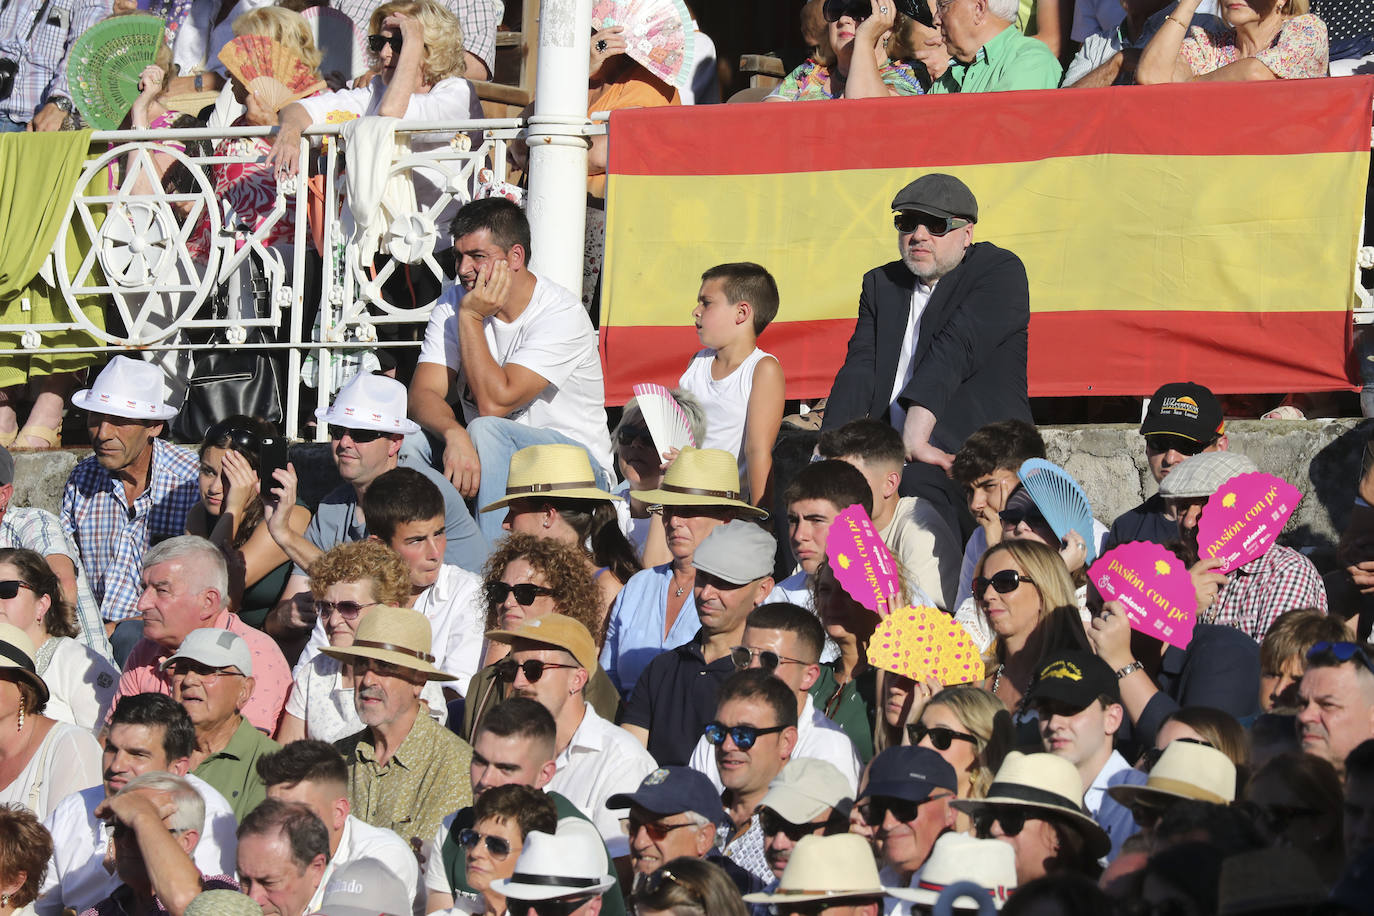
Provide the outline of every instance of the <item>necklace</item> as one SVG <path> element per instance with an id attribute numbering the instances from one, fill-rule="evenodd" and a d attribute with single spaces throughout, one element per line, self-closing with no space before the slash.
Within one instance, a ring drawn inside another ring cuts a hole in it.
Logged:
<path id="1" fill-rule="evenodd" d="M 999 663 L 994 675 L 991 693 L 995 695 L 1000 684 L 1005 667 L 1005 663 Z M 1019 715 L 1024 709 L 1026 702 L 1028 691 L 1023 691 L 1021 698 L 1013 712 Z"/>

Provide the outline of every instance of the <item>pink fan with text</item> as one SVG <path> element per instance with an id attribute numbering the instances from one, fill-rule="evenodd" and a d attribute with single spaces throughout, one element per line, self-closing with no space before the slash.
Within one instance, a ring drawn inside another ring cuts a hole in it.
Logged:
<path id="1" fill-rule="evenodd" d="M 1224 564 L 1216 570 L 1224 575 L 1261 556 L 1273 545 L 1302 498 L 1300 491 L 1282 478 L 1261 472 L 1250 472 L 1234 476 L 1221 485 L 1204 506 L 1197 530 L 1199 555 L 1202 559 L 1221 558 Z"/>
<path id="2" fill-rule="evenodd" d="M 1128 542 L 1108 551 L 1088 569 L 1089 580 L 1107 601 L 1118 601 L 1125 609 L 1132 628 L 1180 648 L 1186 648 L 1191 639 L 1196 621 L 1196 594 L 1190 574 L 1179 559 L 1161 545 L 1151 542 Z"/>
<path id="3" fill-rule="evenodd" d="M 870 517 L 861 505 L 855 504 L 837 514 L 830 526 L 826 546 L 826 555 L 836 579 L 849 595 L 884 618 L 900 599 L 901 587 L 895 559 L 875 528 Z"/>
<path id="4" fill-rule="evenodd" d="M 880 622 L 867 647 L 867 662 L 874 667 L 921 681 L 933 676 L 943 685 L 975 682 L 983 678 L 985 667 L 976 646 L 962 626 L 938 608 L 922 607 L 896 609 Z"/>

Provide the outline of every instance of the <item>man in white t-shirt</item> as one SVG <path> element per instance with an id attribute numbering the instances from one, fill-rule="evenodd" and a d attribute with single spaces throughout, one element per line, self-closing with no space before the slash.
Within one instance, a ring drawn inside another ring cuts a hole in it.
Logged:
<path id="1" fill-rule="evenodd" d="M 595 329 L 575 294 L 529 271 L 530 228 L 521 208 L 502 198 L 487 198 L 464 205 L 452 223 L 461 289 L 454 287 L 435 304 L 410 389 L 410 415 L 444 444 L 440 468 L 466 498 L 475 496 L 480 506 L 504 497 L 510 457 L 521 448 L 536 444 L 569 443 L 585 447 L 597 472 L 596 485 L 607 490 L 614 479 L 604 405 L 604 385 Z M 490 513 L 480 522 L 492 542 L 503 535 L 500 514 Z M 462 421 L 457 417 L 450 394 L 463 409 Z"/>

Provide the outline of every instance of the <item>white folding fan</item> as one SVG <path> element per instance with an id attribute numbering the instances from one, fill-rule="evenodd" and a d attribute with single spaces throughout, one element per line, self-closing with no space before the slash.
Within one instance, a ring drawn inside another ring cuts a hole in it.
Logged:
<path id="1" fill-rule="evenodd" d="M 632 386 L 636 401 L 659 454 L 689 446 L 697 446 L 688 417 L 669 389 L 662 385 L 651 383 L 642 383 Z"/>

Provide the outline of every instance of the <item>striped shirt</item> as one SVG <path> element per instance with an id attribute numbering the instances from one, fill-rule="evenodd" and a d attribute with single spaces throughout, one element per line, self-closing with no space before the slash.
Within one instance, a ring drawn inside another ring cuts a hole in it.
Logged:
<path id="1" fill-rule="evenodd" d="M 31 121 L 36 112 L 53 96 L 71 97 L 67 81 L 69 55 L 75 39 L 96 23 L 110 14 L 112 0 L 11 0 L 0 6 L 0 57 L 17 63 L 18 69 L 11 94 L 0 102 L 0 114 L 21 125 Z"/>

